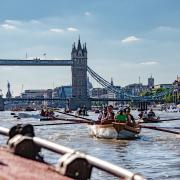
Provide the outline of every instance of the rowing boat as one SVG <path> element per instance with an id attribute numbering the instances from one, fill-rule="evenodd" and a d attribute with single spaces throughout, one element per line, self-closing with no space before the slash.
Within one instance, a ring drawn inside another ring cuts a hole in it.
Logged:
<path id="1" fill-rule="evenodd" d="M 103 124 L 105 125 L 100 124 L 88 125 L 89 133 L 91 136 L 99 138 L 114 139 L 131 139 L 135 138 L 139 134 L 141 130 L 140 126 L 133 127 L 129 126 L 124 123 L 119 123 L 113 122 L 115 123 L 107 124 Z"/>
<path id="2" fill-rule="evenodd" d="M 154 117 L 150 118 L 145 118 L 138 120 L 140 123 L 156 123 L 161 122 L 160 118 L 158 117 Z"/>

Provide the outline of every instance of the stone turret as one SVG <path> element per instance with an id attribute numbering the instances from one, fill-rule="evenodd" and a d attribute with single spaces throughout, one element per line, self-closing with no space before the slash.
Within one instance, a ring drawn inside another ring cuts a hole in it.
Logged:
<path id="1" fill-rule="evenodd" d="M 10 99 L 12 96 L 10 89 L 10 83 L 8 81 L 7 88 L 8 90 L 7 91 L 6 98 Z"/>
<path id="2" fill-rule="evenodd" d="M 89 98 L 87 87 L 87 51 L 86 44 L 81 45 L 81 41 L 79 36 L 79 38 L 77 47 L 76 49 L 75 43 L 73 44 L 71 54 L 71 58 L 73 62 L 72 69 L 71 67 L 72 73 L 72 96 L 73 100 L 71 102 L 73 101 L 73 107 L 71 108 L 75 109 L 81 106 L 86 105 L 84 106 L 89 106 L 88 98 Z"/>

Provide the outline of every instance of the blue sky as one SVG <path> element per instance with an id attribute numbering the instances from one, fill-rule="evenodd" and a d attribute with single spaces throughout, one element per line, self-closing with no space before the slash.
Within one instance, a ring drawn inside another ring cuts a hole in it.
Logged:
<path id="1" fill-rule="evenodd" d="M 180 72 L 180 23 L 179 19 L 180 15 L 180 0 L 88 0 L 55 0 L 51 1 L 37 0 L 26 1 L 24 0 L 0 0 L 0 58 L 15 58 L 24 59 L 27 51 L 28 58 L 39 57 L 43 58 L 43 53 L 46 53 L 46 59 L 70 59 L 70 55 L 72 43 L 77 40 L 80 34 L 82 42 L 87 42 L 88 54 L 88 65 L 95 71 L 109 81 L 112 76 L 115 84 L 123 86 L 131 83 L 138 82 L 138 77 L 141 76 L 141 82 L 147 85 L 147 78 L 152 74 L 155 79 L 155 83 L 171 83 Z M 71 84 L 71 72 L 70 67 L 0 67 L 0 87 L 5 95 L 7 80 L 9 80 L 13 90 L 13 94 L 16 95 L 22 91 L 22 84 L 24 89 L 51 88 L 62 85 Z M 98 85 L 90 78 L 95 86 Z"/>

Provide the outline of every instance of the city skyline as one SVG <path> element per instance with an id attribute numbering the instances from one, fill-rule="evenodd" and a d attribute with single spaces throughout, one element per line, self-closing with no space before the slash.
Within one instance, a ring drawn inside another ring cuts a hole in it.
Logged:
<path id="1" fill-rule="evenodd" d="M 176 78 L 179 73 L 180 64 L 178 50 L 180 47 L 180 22 L 178 22 L 180 2 L 175 0 L 173 4 L 170 0 L 164 0 L 145 2 L 143 0 L 131 1 L 123 1 L 113 0 L 114 4 L 108 0 L 86 2 L 78 0 L 76 2 L 70 1 L 71 5 L 70 7 L 66 1 L 59 1 L 55 0 L 54 3 L 46 2 L 40 0 L 37 2 L 33 0 L 30 2 L 25 2 L 21 0 L 15 0 L 12 2 L 9 0 L 2 1 L 0 9 L 1 13 L 0 22 L 0 38 L 2 43 L 0 45 L 0 58 L 16 58 L 23 59 L 37 57 L 49 59 L 70 59 L 71 46 L 75 40 L 76 43 L 80 34 L 82 43 L 87 42 L 88 58 L 88 65 L 95 71 L 110 82 L 111 77 L 113 77 L 115 85 L 123 86 L 137 82 L 140 75 L 142 84 L 147 84 L 147 79 L 152 74 L 155 79 L 155 84 L 164 83 L 172 83 Z M 0 66 L 0 87 L 3 91 L 3 93 L 7 91 L 7 80 L 10 81 L 14 95 L 18 95 L 21 91 L 23 83 L 25 89 L 53 88 L 53 86 L 57 86 L 71 84 L 71 69 L 67 67 L 4 67 Z M 93 85 L 98 85 L 93 80 Z"/>

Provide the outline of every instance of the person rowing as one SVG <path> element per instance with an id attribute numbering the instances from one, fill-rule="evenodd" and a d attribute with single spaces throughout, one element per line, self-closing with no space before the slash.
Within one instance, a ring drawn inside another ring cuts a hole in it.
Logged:
<path id="1" fill-rule="evenodd" d="M 117 114 L 115 117 L 115 121 L 121 123 L 126 123 L 127 121 L 127 119 L 126 110 L 122 110 L 122 108 Z"/>
<path id="2" fill-rule="evenodd" d="M 139 119 L 143 119 L 144 115 L 144 112 L 142 110 L 138 116 Z"/>
<path id="3" fill-rule="evenodd" d="M 135 120 L 132 114 L 131 113 L 129 107 L 126 112 L 127 118 L 127 125 L 130 126 L 135 126 L 136 124 Z"/>
<path id="4" fill-rule="evenodd" d="M 115 115 L 113 111 L 113 106 L 111 105 L 110 104 L 107 108 L 107 113 L 102 116 L 101 120 L 101 124 L 110 124 L 115 121 L 114 116 L 115 118 Z"/>
<path id="5" fill-rule="evenodd" d="M 152 109 L 148 112 L 148 118 L 151 119 L 155 118 L 156 116 Z"/>

